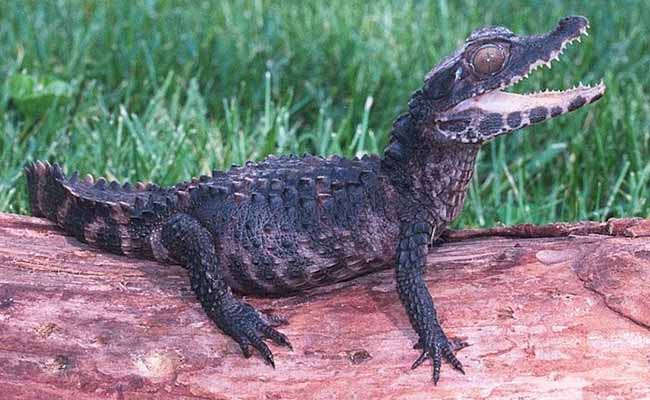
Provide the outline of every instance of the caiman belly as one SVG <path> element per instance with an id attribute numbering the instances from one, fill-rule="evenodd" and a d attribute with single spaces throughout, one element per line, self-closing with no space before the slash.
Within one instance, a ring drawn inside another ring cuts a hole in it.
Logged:
<path id="1" fill-rule="evenodd" d="M 302 231 L 286 231 L 279 235 L 263 231 L 244 240 L 234 240 L 222 239 L 218 246 L 222 249 L 220 258 L 226 281 L 237 292 L 266 295 L 288 295 L 311 288 L 322 286 L 350 279 L 365 274 L 392 266 L 395 258 L 395 249 L 399 232 L 398 227 L 381 220 L 360 229 L 324 229 L 320 233 L 313 230 Z"/>

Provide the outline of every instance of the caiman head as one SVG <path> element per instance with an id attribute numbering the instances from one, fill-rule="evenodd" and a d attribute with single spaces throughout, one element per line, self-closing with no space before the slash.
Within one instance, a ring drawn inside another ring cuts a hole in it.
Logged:
<path id="1" fill-rule="evenodd" d="M 566 91 L 548 91 L 526 94 L 509 93 L 504 90 L 526 78 L 533 71 L 543 65 L 550 66 L 553 61 L 558 59 L 567 45 L 586 34 L 589 24 L 586 18 L 577 16 L 563 18 L 555 29 L 543 35 L 519 36 L 502 27 L 488 27 L 474 31 L 458 51 L 444 60 L 427 74 L 423 88 L 414 94 L 409 104 L 409 113 L 412 119 L 419 126 L 418 130 L 431 140 L 472 144 L 479 144 L 496 137 L 573 111 L 600 98 L 606 89 L 602 82 L 592 87 L 580 85 Z"/>

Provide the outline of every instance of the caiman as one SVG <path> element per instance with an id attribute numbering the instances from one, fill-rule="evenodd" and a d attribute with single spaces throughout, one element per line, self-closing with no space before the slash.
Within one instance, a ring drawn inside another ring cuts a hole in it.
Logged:
<path id="1" fill-rule="evenodd" d="M 263 339 L 291 348 L 288 338 L 275 328 L 287 322 L 281 317 L 261 313 L 234 294 L 291 295 L 319 286 L 346 280 L 383 268 L 394 267 L 397 292 L 419 341 L 415 346 L 421 351 L 412 368 L 432 359 L 434 383 L 439 381 L 442 358 L 463 374 L 463 367 L 437 319 L 436 309 L 422 276 L 430 245 L 460 213 L 481 145 L 498 137 L 578 109 L 601 98 L 606 90 L 603 83 L 560 91 L 520 94 L 505 91 L 542 65 L 548 66 L 561 55 L 566 46 L 587 33 L 588 19 L 574 16 L 562 19 L 554 30 L 543 35 L 519 36 L 502 27 L 487 27 L 474 31 L 461 47 L 427 74 L 422 87 L 411 95 L 407 111 L 396 119 L 384 155 L 350 159 L 338 157 L 296 156 L 271 157 L 165 188 L 150 184 L 124 184 L 88 177 L 80 179 L 77 172 L 66 178 L 60 166 L 38 161 L 25 167 L 32 214 L 50 219 L 78 240 L 112 253 L 179 264 L 188 269 L 191 285 L 208 317 L 226 334 L 236 341 L 247 358 L 255 348 L 269 364 L 274 365 L 273 354 Z"/>

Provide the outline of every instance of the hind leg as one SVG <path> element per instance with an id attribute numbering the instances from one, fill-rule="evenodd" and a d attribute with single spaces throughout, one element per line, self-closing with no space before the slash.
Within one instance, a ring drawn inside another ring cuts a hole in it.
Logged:
<path id="1" fill-rule="evenodd" d="M 189 215 L 181 213 L 173 216 L 166 222 L 161 231 L 161 241 L 171 257 L 186 267 L 190 271 L 191 285 L 206 312 L 219 328 L 237 342 L 246 358 L 251 355 L 251 346 L 259 351 L 267 363 L 274 366 L 273 355 L 263 339 L 267 338 L 272 340 L 277 344 L 292 348 L 286 336 L 272 328 L 287 321 L 265 315 L 244 302 L 234 297 L 220 272 L 219 258 L 215 250 L 213 236 L 196 219 Z"/>

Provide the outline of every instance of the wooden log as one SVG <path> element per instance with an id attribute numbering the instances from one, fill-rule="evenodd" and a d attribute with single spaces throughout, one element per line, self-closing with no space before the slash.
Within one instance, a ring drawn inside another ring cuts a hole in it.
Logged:
<path id="1" fill-rule="evenodd" d="M 450 337 L 469 345 L 457 353 L 467 372 L 463 376 L 444 363 L 440 384 L 434 387 L 428 362 L 414 371 L 409 367 L 419 353 L 411 347 L 417 341 L 395 292 L 393 273 L 387 270 L 290 298 L 246 298 L 256 307 L 286 316 L 291 324 L 282 328 L 293 344 L 295 351 L 273 346 L 277 369 L 264 365 L 258 356 L 244 360 L 237 345 L 211 324 L 193 295 L 184 269 L 102 253 L 61 234 L 49 221 L 0 213 L 0 397 L 10 399 L 94 399 L 99 398 L 172 399 L 250 399 L 373 399 L 488 398 L 493 399 L 650 398 L 650 237 L 650 223 L 646 220 L 619 220 L 597 227 L 599 234 L 575 235 L 569 224 L 564 237 L 502 238 L 466 239 L 487 232 L 451 233 L 448 238 L 461 241 L 444 243 L 430 254 L 426 281 L 438 307 L 440 319 Z M 529 226 L 518 233 L 536 232 Z"/>

